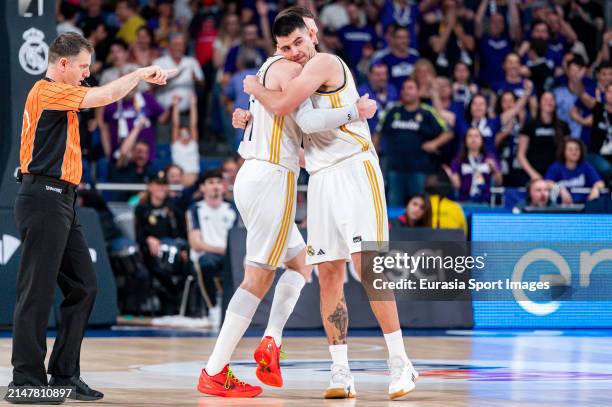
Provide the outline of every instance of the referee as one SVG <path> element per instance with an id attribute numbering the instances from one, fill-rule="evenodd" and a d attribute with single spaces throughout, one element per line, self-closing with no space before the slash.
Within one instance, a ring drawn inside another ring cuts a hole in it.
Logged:
<path id="1" fill-rule="evenodd" d="M 103 394 L 88 387 L 80 378 L 80 349 L 87 323 L 95 300 L 97 288 L 96 276 L 86 242 L 75 212 L 77 186 L 81 180 L 82 167 L 78 115 L 79 109 L 103 106 L 121 99 L 142 80 L 158 85 L 165 85 L 168 77 L 176 73 L 153 66 L 139 69 L 103 86 L 90 88 L 81 86 L 81 82 L 90 75 L 90 66 L 93 47 L 85 38 L 75 33 L 65 33 L 56 38 L 49 48 L 49 62 L 46 77 L 34 84 L 27 97 L 24 111 L 20 153 L 21 179 L 22 183 L 15 202 L 15 217 L 22 244 L 22 253 L 17 280 L 17 300 L 14 315 L 12 356 L 13 380 L 8 389 L 18 389 L 22 386 L 69 386 L 77 390 L 70 396 L 80 400 L 99 400 Z M 60 311 L 60 323 L 48 367 L 51 378 L 48 383 L 44 363 L 46 352 L 46 331 L 57 283 L 64 296 Z M 9 398 L 7 393 L 7 401 L 17 403 L 25 400 Z"/>

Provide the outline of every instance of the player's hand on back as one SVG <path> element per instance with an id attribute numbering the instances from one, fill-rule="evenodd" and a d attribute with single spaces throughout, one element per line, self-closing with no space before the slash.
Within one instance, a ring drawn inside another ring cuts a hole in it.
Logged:
<path id="1" fill-rule="evenodd" d="M 232 115 L 232 126 L 235 128 L 240 128 L 244 129 L 251 118 L 251 113 L 244 109 L 239 108 L 235 109 Z"/>
<path id="2" fill-rule="evenodd" d="M 167 82 L 167 80 L 173 77 L 178 73 L 178 69 L 163 69 L 158 66 L 153 65 L 144 68 L 140 68 L 141 77 L 144 81 L 158 85 L 165 85 Z"/>
<path id="3" fill-rule="evenodd" d="M 369 94 L 364 94 L 366 95 L 361 96 L 356 104 L 360 119 L 369 119 L 373 117 L 376 112 L 377 108 L 376 101 L 369 98 Z"/>
<path id="4" fill-rule="evenodd" d="M 243 88 L 244 92 L 250 95 L 254 94 L 254 93 L 257 88 L 262 86 L 259 82 L 259 78 L 255 75 L 247 75 L 243 81 Z"/>

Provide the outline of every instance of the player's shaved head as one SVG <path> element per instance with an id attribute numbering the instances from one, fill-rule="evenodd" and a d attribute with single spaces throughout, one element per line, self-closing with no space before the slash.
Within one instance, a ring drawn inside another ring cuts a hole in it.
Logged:
<path id="1" fill-rule="evenodd" d="M 287 15 L 277 17 L 274 22 L 273 29 L 273 34 L 276 40 L 279 37 L 287 37 L 292 33 L 297 30 L 307 30 L 307 28 L 303 18 L 296 14 L 285 14 Z"/>

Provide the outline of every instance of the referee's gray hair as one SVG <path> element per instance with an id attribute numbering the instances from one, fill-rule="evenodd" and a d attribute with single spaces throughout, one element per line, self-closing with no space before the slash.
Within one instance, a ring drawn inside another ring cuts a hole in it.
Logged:
<path id="1" fill-rule="evenodd" d="M 59 58 L 66 57 L 74 57 L 84 50 L 91 54 L 94 52 L 94 48 L 91 42 L 78 33 L 73 32 L 69 32 L 60 35 L 53 41 L 49 48 L 49 63 L 55 63 Z"/>

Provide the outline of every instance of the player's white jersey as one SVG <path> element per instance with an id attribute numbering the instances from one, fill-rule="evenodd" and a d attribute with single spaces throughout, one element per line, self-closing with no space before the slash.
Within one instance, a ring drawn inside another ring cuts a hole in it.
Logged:
<path id="1" fill-rule="evenodd" d="M 349 123 L 338 128 L 304 136 L 304 147 L 306 166 L 306 170 L 311 174 L 340 162 L 362 152 L 369 152 L 377 160 L 377 155 L 372 144 L 370 131 L 367 121 L 362 119 Z M 338 58 L 344 70 L 344 84 L 338 90 L 327 92 L 317 91 L 310 98 L 315 108 L 337 108 L 355 104 L 360 97 L 350 70 L 342 60 Z"/>
<path id="2" fill-rule="evenodd" d="M 267 111 L 261 103 L 251 96 L 249 106 L 252 117 L 245 129 L 244 135 L 238 150 L 239 154 L 246 159 L 255 159 L 265 161 L 285 167 L 297 174 L 299 173 L 299 152 L 302 142 L 302 133 L 295 120 L 295 113 L 282 116 L 275 115 Z M 281 56 L 272 56 L 266 60 L 257 73 L 260 83 L 265 86 L 266 74 L 271 65 L 284 57 Z"/>

